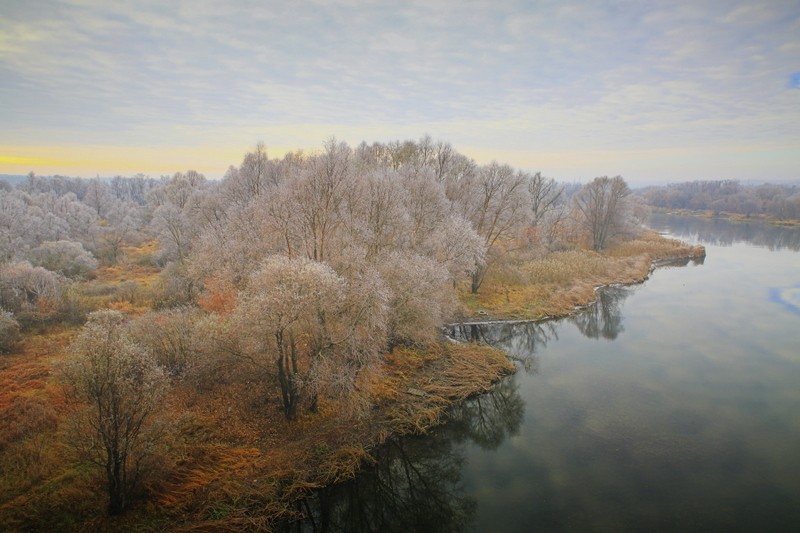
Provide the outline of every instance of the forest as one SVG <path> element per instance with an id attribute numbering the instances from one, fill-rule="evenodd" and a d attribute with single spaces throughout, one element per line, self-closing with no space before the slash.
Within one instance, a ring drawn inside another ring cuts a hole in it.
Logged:
<path id="1" fill-rule="evenodd" d="M 793 221 L 800 220 L 800 186 L 793 184 L 775 184 L 767 183 L 755 185 L 744 185 L 736 180 L 707 180 L 671 184 L 666 186 L 646 188 L 638 192 L 649 205 L 659 208 L 682 209 L 697 211 L 710 211 L 714 214 L 728 213 L 742 215 L 746 217 L 759 216 L 779 221 Z"/>
<path id="2" fill-rule="evenodd" d="M 570 313 L 593 300 L 596 285 L 644 280 L 656 259 L 703 255 L 703 251 L 643 231 L 648 208 L 621 177 L 599 177 L 585 184 L 567 184 L 495 162 L 480 166 L 445 142 L 429 138 L 352 146 L 332 138 L 319 150 L 271 158 L 261 142 L 218 181 L 191 170 L 157 179 L 141 175 L 107 180 L 31 175 L 16 187 L 0 180 L 0 529 L 263 529 L 298 515 L 294 503 L 311 490 L 352 476 L 376 445 L 397 435 L 424 431 L 443 417 L 448 406 L 481 391 L 515 367 L 503 353 L 480 345 L 453 342 L 444 337 L 443 324 L 479 318 L 539 318 Z M 668 206 L 684 187 L 648 190 L 643 196 L 655 206 Z M 764 191 L 763 210 L 778 202 Z M 725 196 L 709 190 L 709 203 Z M 796 207 L 797 190 L 786 201 Z"/>

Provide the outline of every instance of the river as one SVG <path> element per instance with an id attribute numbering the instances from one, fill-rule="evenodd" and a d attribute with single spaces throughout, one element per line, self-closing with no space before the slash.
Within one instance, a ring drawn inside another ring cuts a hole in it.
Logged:
<path id="1" fill-rule="evenodd" d="M 494 532 L 539 531 L 798 531 L 800 520 L 800 230 L 716 220 L 658 215 L 650 219 L 651 228 L 707 247 L 706 261 L 658 268 L 644 284 L 603 290 L 596 305 L 576 317 L 535 324 L 499 324 L 462 332 L 506 349 L 519 363 L 521 371 L 499 383 L 494 392 L 470 400 L 453 411 L 450 422 L 423 436 L 394 441 L 377 452 L 378 463 L 353 481 L 318 492 L 303 505 L 312 518 L 291 527 L 301 531 L 490 531 Z"/>

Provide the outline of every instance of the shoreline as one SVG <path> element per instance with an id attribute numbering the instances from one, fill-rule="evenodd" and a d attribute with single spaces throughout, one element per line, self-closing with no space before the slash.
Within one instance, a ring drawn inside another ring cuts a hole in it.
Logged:
<path id="1" fill-rule="evenodd" d="M 800 228 L 800 220 L 791 219 L 781 220 L 771 216 L 762 214 L 748 215 L 740 213 L 730 212 L 714 212 L 710 210 L 675 209 L 659 207 L 653 207 L 653 212 L 673 216 L 683 216 L 710 219 L 720 219 L 734 222 L 749 223 L 753 222 L 758 223 L 763 223 L 775 226 L 793 228 Z"/>
<path id="2" fill-rule="evenodd" d="M 572 317 L 588 309 L 597 303 L 597 299 L 595 298 L 582 305 L 577 305 L 571 310 L 563 313 L 531 318 L 495 318 L 491 317 L 480 320 L 472 320 L 468 319 L 450 322 L 444 325 L 443 330 L 463 326 L 474 326 L 500 324 L 512 324 L 539 323 Z M 650 275 L 659 267 L 676 266 L 686 266 L 689 262 L 705 259 L 705 254 L 698 256 L 683 256 L 653 260 L 648 274 L 639 280 L 620 282 L 611 282 L 593 287 L 594 293 L 610 287 L 623 287 L 642 284 L 648 280 Z M 445 334 L 446 338 L 455 342 L 461 342 L 449 336 Z"/>
<path id="3" fill-rule="evenodd" d="M 321 403 L 319 412 L 289 423 L 273 408 L 278 399 L 265 396 L 246 382 L 223 380 L 199 394 L 188 385 L 178 389 L 167 411 L 185 413 L 176 424 L 176 457 L 166 456 L 161 479 L 147 487 L 147 496 L 122 517 L 105 516 L 103 498 L 94 491 L 96 479 L 61 453 L 58 442 L 43 451 L 42 468 L 52 468 L 40 481 L 0 504 L 0 529 L 51 529 L 68 521 L 76 528 L 109 531 L 124 529 L 191 530 L 214 529 L 265 529 L 300 518 L 296 505 L 315 489 L 350 479 L 373 460 L 371 453 L 390 440 L 413 434 L 423 434 L 442 423 L 449 408 L 469 398 L 490 391 L 500 379 L 517 371 L 517 367 L 503 351 L 483 345 L 438 341 L 425 348 L 398 347 L 385 355 L 381 368 L 363 383 L 372 404 L 365 416 L 352 418 L 342 413 L 336 404 Z M 478 302 L 486 315 L 466 316 L 454 324 L 469 324 L 468 318 L 477 318 L 482 322 L 509 320 L 520 322 L 552 320 L 578 314 L 593 305 L 602 287 L 643 283 L 658 266 L 704 257 L 706 250 L 650 234 L 602 254 L 577 250 L 558 253 L 563 264 L 582 260 L 588 270 L 571 270 L 568 278 L 503 286 L 491 279 L 484 289 L 489 298 Z M 46 376 L 73 331 L 67 330 L 25 340 L 25 354 L 6 360 L 7 369 L 20 365 L 36 364 Z M 521 309 L 530 316 L 519 317 L 489 303 L 514 303 L 531 295 L 533 290 L 552 298 Z M 56 399 L 60 393 L 50 384 L 44 392 Z M 491 300 L 493 294 L 500 294 L 502 298 Z"/>
<path id="4" fill-rule="evenodd" d="M 524 319 L 493 318 L 476 321 L 467 320 L 451 322 L 443 326 L 443 334 L 448 343 L 443 349 L 454 346 L 458 347 L 481 346 L 487 351 L 500 352 L 510 366 L 505 368 L 501 365 L 495 373 L 484 374 L 481 380 L 462 385 L 460 394 L 448 397 L 443 403 L 441 398 L 430 403 L 436 405 L 435 416 L 431 416 L 422 409 L 418 413 L 408 412 L 416 421 L 412 424 L 404 424 L 387 434 L 381 439 L 365 445 L 365 451 L 371 452 L 391 440 L 413 434 L 422 434 L 447 421 L 442 418 L 450 407 L 473 397 L 490 391 L 499 380 L 519 370 L 505 352 L 483 345 L 455 340 L 445 333 L 446 329 L 452 327 L 499 323 L 536 323 L 561 319 L 576 315 L 587 310 L 598 302 L 595 297 L 563 313 Z M 673 264 L 687 264 L 693 260 L 702 260 L 706 255 L 704 247 L 686 245 L 680 241 L 659 236 L 663 240 L 679 243 L 689 247 L 692 253 L 653 258 L 649 260 L 649 267 L 644 275 L 633 280 L 611 281 L 593 287 L 593 295 L 607 287 L 634 285 L 644 283 L 656 268 Z M 405 394 L 419 401 L 424 401 L 428 395 L 423 389 L 409 388 Z M 349 477 L 325 485 L 331 485 L 349 479 Z M 458 364 L 456 359 L 450 362 Z M 437 386 L 435 381 L 432 386 Z"/>
<path id="5" fill-rule="evenodd" d="M 482 294 L 462 296 L 463 311 L 449 324 L 498 321 L 539 321 L 571 316 L 592 305 L 596 300 L 596 293 L 599 288 L 616 285 L 633 285 L 643 283 L 657 267 L 673 265 L 685 265 L 692 261 L 702 261 L 707 253 L 702 245 L 690 245 L 682 241 L 664 236 L 649 230 L 639 238 L 623 243 L 618 247 L 601 254 L 583 249 L 552 253 L 523 267 L 530 269 L 529 279 L 491 286 Z M 529 268 L 536 263 L 542 263 L 541 267 Z M 567 273 L 550 273 L 564 269 Z M 565 257 L 554 261 L 557 255 Z"/>

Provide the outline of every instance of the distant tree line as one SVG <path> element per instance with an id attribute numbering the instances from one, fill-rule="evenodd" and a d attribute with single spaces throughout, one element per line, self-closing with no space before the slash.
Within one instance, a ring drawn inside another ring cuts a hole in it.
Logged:
<path id="1" fill-rule="evenodd" d="M 747 216 L 764 215 L 780 220 L 800 220 L 800 185 L 776 184 L 744 185 L 735 180 L 720 180 L 718 181 L 697 181 L 671 184 L 666 186 L 647 187 L 638 192 L 650 206 L 662 208 L 712 211 L 716 213 L 735 213 Z"/>

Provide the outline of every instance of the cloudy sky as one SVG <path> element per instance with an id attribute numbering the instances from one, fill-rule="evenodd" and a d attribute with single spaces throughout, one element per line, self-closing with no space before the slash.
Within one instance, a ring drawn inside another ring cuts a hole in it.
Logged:
<path id="1" fill-rule="evenodd" d="M 330 135 L 351 143 L 417 138 L 425 134 L 451 142 L 458 150 L 482 163 L 495 160 L 567 181 L 621 174 L 632 184 L 703 179 L 799 180 L 800 172 L 800 0 L 587 1 L 353 0 L 276 1 L 154 0 L 0 0 L 0 173 L 106 176 L 141 172 L 155 176 L 193 168 L 217 178 L 260 139 L 273 157 L 292 149 L 317 149 Z"/>

